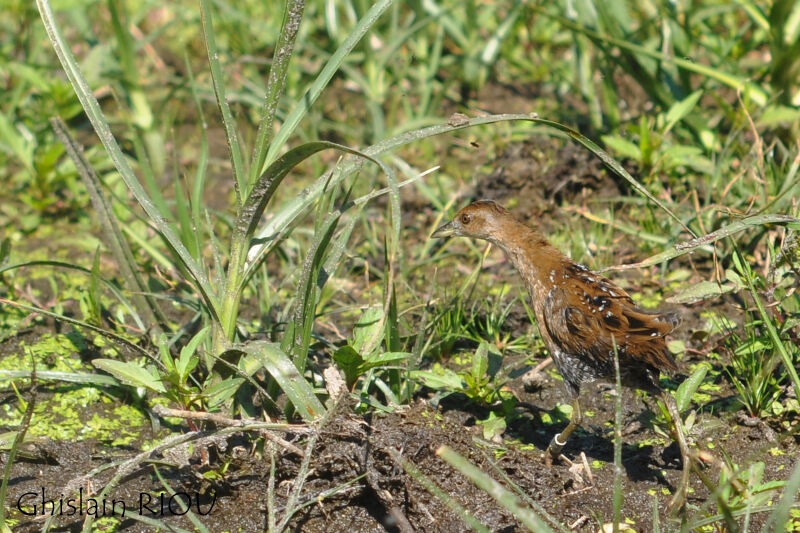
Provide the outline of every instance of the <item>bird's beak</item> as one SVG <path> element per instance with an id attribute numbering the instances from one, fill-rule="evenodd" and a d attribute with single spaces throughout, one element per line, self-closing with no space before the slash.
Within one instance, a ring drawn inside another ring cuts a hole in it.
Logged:
<path id="1" fill-rule="evenodd" d="M 455 228 L 452 221 L 441 226 L 433 232 L 430 238 L 442 238 L 449 237 L 455 234 Z"/>

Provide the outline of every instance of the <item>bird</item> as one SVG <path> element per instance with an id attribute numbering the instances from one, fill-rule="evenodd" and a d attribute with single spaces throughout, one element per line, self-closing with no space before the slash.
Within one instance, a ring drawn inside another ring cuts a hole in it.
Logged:
<path id="1" fill-rule="evenodd" d="M 572 401 L 572 411 L 568 425 L 553 437 L 544 455 L 545 463 L 550 466 L 553 460 L 558 460 L 569 437 L 581 424 L 580 390 L 582 385 L 597 380 L 616 380 L 615 350 L 621 383 L 625 386 L 659 395 L 666 406 L 672 419 L 683 465 L 681 480 L 668 507 L 672 512 L 683 508 L 688 487 L 691 462 L 680 415 L 674 398 L 659 386 L 659 371 L 676 372 L 679 366 L 666 347 L 665 337 L 680 323 L 676 313 L 658 314 L 647 312 L 637 307 L 628 293 L 605 277 L 572 260 L 551 244 L 540 231 L 518 220 L 504 207 L 492 200 L 479 200 L 461 209 L 454 218 L 434 231 L 430 238 L 460 236 L 487 241 L 500 248 L 519 274 L 528 290 L 534 314 L 542 339 L 566 385 L 567 392 Z"/>

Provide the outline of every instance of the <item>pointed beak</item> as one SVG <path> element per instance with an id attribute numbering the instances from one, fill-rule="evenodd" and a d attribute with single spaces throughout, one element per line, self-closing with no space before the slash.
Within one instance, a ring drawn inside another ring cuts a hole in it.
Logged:
<path id="1" fill-rule="evenodd" d="M 441 226 L 433 232 L 430 238 L 444 238 L 449 237 L 455 234 L 455 228 L 452 221 Z"/>

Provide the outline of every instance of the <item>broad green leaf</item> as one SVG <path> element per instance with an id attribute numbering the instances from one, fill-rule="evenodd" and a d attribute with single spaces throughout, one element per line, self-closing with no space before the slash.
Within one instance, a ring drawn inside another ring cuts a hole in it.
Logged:
<path id="1" fill-rule="evenodd" d="M 742 355 L 751 352 L 756 352 L 763 351 L 768 349 L 772 349 L 772 343 L 767 343 L 758 338 L 754 338 L 746 341 L 735 348 L 734 353 L 737 355 Z"/>
<path id="2" fill-rule="evenodd" d="M 735 271 L 731 269 L 727 269 L 725 272 L 726 279 L 736 286 L 738 288 L 746 288 L 747 286 L 743 279 Z"/>
<path id="3" fill-rule="evenodd" d="M 363 360 L 360 354 L 350 345 L 346 345 L 337 349 L 333 355 L 333 359 L 342 371 L 344 372 L 348 388 L 350 388 L 356 381 L 360 373 L 360 368 Z"/>
<path id="4" fill-rule="evenodd" d="M 766 128 L 770 127 L 774 127 L 782 123 L 787 124 L 787 125 L 795 122 L 800 119 L 800 109 L 786 106 L 772 105 L 767 107 L 765 111 L 760 115 L 756 121 L 757 126 Z"/>
<path id="5" fill-rule="evenodd" d="M 679 413 L 685 411 L 688 407 L 693 396 L 702 382 L 708 370 L 708 365 L 700 365 L 694 373 L 679 386 L 675 394 L 675 399 Z M 675 423 L 679 423 L 679 421 L 675 421 Z"/>
<path id="6" fill-rule="evenodd" d="M 671 130 L 677 122 L 684 118 L 696 105 L 703 93 L 703 89 L 699 89 L 680 101 L 673 104 L 667 113 L 666 118 L 666 124 L 663 133 L 665 134 Z"/>
<path id="7" fill-rule="evenodd" d="M 488 418 L 485 420 L 479 421 L 478 424 L 482 429 L 484 439 L 492 441 L 491 440 L 502 435 L 506 430 L 507 424 L 505 417 L 499 416 L 494 412 L 490 412 Z"/>
<path id="8" fill-rule="evenodd" d="M 439 390 L 457 391 L 463 389 L 464 383 L 461 377 L 456 373 L 449 369 L 442 369 L 439 371 L 413 371 L 409 374 L 411 378 L 420 381 L 426 386 L 432 389 Z"/>
<path id="9" fill-rule="evenodd" d="M 158 347 L 162 362 L 168 374 L 175 371 L 175 366 L 170 349 L 168 339 L 165 333 L 162 332 L 159 336 L 158 341 Z"/>
<path id="10" fill-rule="evenodd" d="M 359 320 L 354 326 L 353 337 L 353 347 L 356 351 L 360 352 L 376 338 L 381 336 L 383 327 L 386 324 L 381 320 L 383 316 L 383 308 L 379 306 L 369 308 L 365 310 Z"/>
<path id="11" fill-rule="evenodd" d="M 211 327 L 207 326 L 197 333 L 181 350 L 179 359 L 176 365 L 177 373 L 184 382 L 188 375 L 199 362 L 199 357 L 196 352 L 199 345 L 207 339 Z"/>
<path id="12" fill-rule="evenodd" d="M 299 372 L 287 354 L 281 351 L 278 344 L 264 341 L 255 341 L 236 346 L 234 350 L 246 353 L 260 359 L 265 370 L 270 373 L 304 420 L 311 421 L 322 415 L 326 410 L 315 394 L 311 386 Z"/>
<path id="13" fill-rule="evenodd" d="M 143 387 L 158 392 L 165 393 L 166 389 L 160 380 L 143 367 L 133 363 L 108 359 L 96 359 L 91 362 L 97 368 L 107 372 L 125 384 L 136 387 Z"/>
<path id="14" fill-rule="evenodd" d="M 404 360 L 411 356 L 411 354 L 406 352 L 385 352 L 383 353 L 376 353 L 372 355 L 360 365 L 359 372 L 361 374 L 365 373 L 369 370 L 376 368 L 390 366 L 392 363 Z"/>
<path id="15" fill-rule="evenodd" d="M 668 164 L 672 168 L 681 166 L 690 168 L 708 175 L 714 174 L 717 170 L 716 162 L 703 155 L 703 149 L 698 146 L 675 145 L 668 148 L 661 153 L 662 157 Z"/>
<path id="16" fill-rule="evenodd" d="M 370 356 L 365 359 L 364 364 L 372 368 L 376 366 L 384 365 L 393 362 L 405 360 L 413 354 L 406 352 L 385 352 L 383 353 L 377 353 Z"/>
<path id="17" fill-rule="evenodd" d="M 606 135 L 601 137 L 603 141 L 617 156 L 626 157 L 638 161 L 642 159 L 642 153 L 640 147 L 634 143 L 626 139 L 624 139 L 616 135 Z"/>
<path id="18" fill-rule="evenodd" d="M 245 382 L 245 378 L 235 377 L 230 377 L 203 390 L 203 395 L 207 400 L 209 408 L 213 408 L 222 405 L 234 395 L 241 385 Z"/>
<path id="19" fill-rule="evenodd" d="M 487 371 L 488 367 L 488 345 L 484 340 L 479 346 L 474 353 L 472 359 L 471 375 L 478 382 L 483 378 Z"/>
<path id="20" fill-rule="evenodd" d="M 799 4 L 796 0 L 788 5 L 792 5 L 791 10 L 784 23 L 783 32 L 784 41 L 782 44 L 787 47 L 791 47 L 795 45 L 800 37 L 800 3 Z"/>
<path id="21" fill-rule="evenodd" d="M 666 301 L 670 303 L 676 303 L 685 304 L 694 303 L 720 296 L 720 295 L 734 291 L 740 288 L 731 283 L 725 283 L 721 284 L 710 281 L 702 281 L 686 288 L 674 295 L 667 298 Z"/>

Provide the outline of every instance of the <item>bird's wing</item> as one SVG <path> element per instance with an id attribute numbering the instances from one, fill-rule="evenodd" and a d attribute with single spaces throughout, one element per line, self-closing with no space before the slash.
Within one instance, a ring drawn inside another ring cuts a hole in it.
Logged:
<path id="1" fill-rule="evenodd" d="M 562 351 L 602 361 L 613 357 L 615 344 L 621 361 L 636 360 L 664 370 L 677 370 L 677 366 L 666 348 L 665 337 L 676 325 L 672 317 L 649 314 L 637 309 L 627 293 L 603 277 L 592 273 L 581 276 L 574 276 L 565 284 L 559 284 L 550 291 L 543 305 L 544 325 L 549 335 Z"/>

